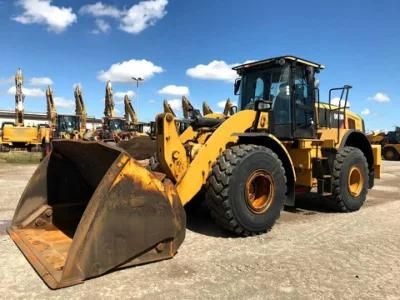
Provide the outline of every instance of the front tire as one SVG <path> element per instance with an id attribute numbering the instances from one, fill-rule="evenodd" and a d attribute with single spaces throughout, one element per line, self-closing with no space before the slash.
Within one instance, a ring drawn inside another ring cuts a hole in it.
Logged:
<path id="1" fill-rule="evenodd" d="M 367 195 L 369 183 L 369 173 L 367 161 L 363 153 L 360 149 L 353 147 L 344 147 L 338 151 L 334 162 L 333 177 L 333 192 L 332 199 L 338 211 L 343 212 L 351 212 L 359 210 L 365 201 Z"/>
<path id="2" fill-rule="evenodd" d="M 279 158 L 273 151 L 266 147 L 254 145 L 238 145 L 225 150 L 214 165 L 206 185 L 206 203 L 215 222 L 225 229 L 239 235 L 245 236 L 263 233 L 271 229 L 275 222 L 280 217 L 280 212 L 283 208 L 284 202 L 286 195 L 286 182 L 285 171 Z"/>

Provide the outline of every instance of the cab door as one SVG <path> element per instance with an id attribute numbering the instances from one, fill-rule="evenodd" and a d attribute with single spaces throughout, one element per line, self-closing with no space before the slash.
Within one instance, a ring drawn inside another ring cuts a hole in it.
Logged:
<path id="1" fill-rule="evenodd" d="M 294 129 L 293 138 L 316 138 L 315 121 L 315 99 L 314 78 L 313 69 L 302 65 L 296 65 L 292 73 L 293 99 L 292 97 L 293 105 L 293 125 Z"/>

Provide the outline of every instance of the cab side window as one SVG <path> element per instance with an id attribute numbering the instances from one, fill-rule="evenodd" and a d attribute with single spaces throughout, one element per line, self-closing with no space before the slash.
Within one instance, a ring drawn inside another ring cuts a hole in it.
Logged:
<path id="1" fill-rule="evenodd" d="M 254 97 L 255 100 L 262 99 L 263 99 L 264 95 L 264 83 L 263 79 L 259 77 L 258 79 L 257 77 L 256 83 Z"/>
<path id="2" fill-rule="evenodd" d="M 312 95 L 312 89 L 309 82 L 308 82 L 305 68 L 298 66 L 296 69 L 294 81 L 295 89 L 294 94 L 295 92 L 296 118 L 295 122 L 298 128 L 308 128 L 312 126 L 314 122 L 313 120 L 314 116 L 314 105 Z"/>

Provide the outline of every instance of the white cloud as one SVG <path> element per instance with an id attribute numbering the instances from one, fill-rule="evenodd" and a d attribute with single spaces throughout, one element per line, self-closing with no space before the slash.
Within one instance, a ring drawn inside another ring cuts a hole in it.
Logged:
<path id="1" fill-rule="evenodd" d="M 240 65 L 241 64 L 237 63 L 229 64 L 222 60 L 214 60 L 207 64 L 208 65 L 203 64 L 199 64 L 194 67 L 187 69 L 186 74 L 193 78 L 205 80 L 220 80 L 229 82 L 233 82 L 238 76 L 236 71 L 232 70 L 233 67 Z M 242 63 L 243 64 L 250 63 L 254 60 L 248 60 Z"/>
<path id="2" fill-rule="evenodd" d="M 223 101 L 219 101 L 217 104 L 218 107 L 224 109 L 226 104 L 226 100 L 221 100 Z M 233 101 L 232 104 L 235 106 L 237 106 L 237 103 Z"/>
<path id="3" fill-rule="evenodd" d="M 32 77 L 29 82 L 30 82 L 30 85 L 52 85 L 53 83 L 53 82 L 50 78 L 46 77 Z"/>
<path id="4" fill-rule="evenodd" d="M 148 101 L 148 103 L 152 104 L 156 102 L 156 101 L 152 99 Z"/>
<path id="5" fill-rule="evenodd" d="M 11 76 L 7 78 L 0 78 L 0 84 L 10 84 L 14 82 L 14 78 L 15 77 Z"/>
<path id="6" fill-rule="evenodd" d="M 188 69 L 186 72 L 187 75 L 193 78 L 207 80 L 221 80 L 231 82 L 237 77 L 236 71 L 232 70 L 233 65 L 229 65 L 224 61 L 216 60 L 212 60 L 209 64 L 205 65 L 204 64 L 200 64 L 194 67 Z"/>
<path id="7" fill-rule="evenodd" d="M 109 17 L 118 18 L 121 16 L 122 12 L 117 8 L 111 5 L 104 4 L 101 2 L 97 2 L 94 4 L 90 4 L 82 6 L 79 11 L 80 14 L 85 14 L 90 15 L 96 17 Z"/>
<path id="8" fill-rule="evenodd" d="M 115 92 L 114 95 L 115 97 L 120 98 L 124 98 L 126 94 L 127 95 L 128 95 L 129 98 L 131 98 L 135 96 L 135 92 L 131 90 L 129 90 L 125 92 Z"/>
<path id="9" fill-rule="evenodd" d="M 128 9 L 121 20 L 120 29 L 126 32 L 130 33 L 135 34 L 139 33 L 144 30 L 148 27 L 154 25 L 157 21 L 161 19 L 167 14 L 166 7 L 168 3 L 168 0 L 149 0 L 145 1 L 142 1 Z"/>
<path id="10" fill-rule="evenodd" d="M 60 33 L 75 22 L 76 22 L 77 18 L 76 14 L 73 13 L 72 8 L 60 7 L 51 4 L 53 0 L 20 0 L 16 3 L 24 9 L 22 14 L 15 17 L 12 19 L 22 24 L 42 24 L 46 25 L 48 30 L 56 33 Z"/>
<path id="11" fill-rule="evenodd" d="M 368 97 L 368 100 L 371 100 L 382 103 L 383 102 L 388 102 L 390 101 L 390 97 L 386 94 L 382 92 L 377 92 L 374 96 Z"/>
<path id="12" fill-rule="evenodd" d="M 182 111 L 182 100 L 180 99 L 170 99 L 172 100 L 167 100 L 171 107 L 174 111 Z"/>
<path id="13" fill-rule="evenodd" d="M 72 100 L 66 99 L 62 97 L 54 97 L 54 100 L 56 107 L 65 108 L 73 108 L 75 106 L 75 102 Z"/>
<path id="14" fill-rule="evenodd" d="M 96 29 L 92 30 L 92 33 L 95 34 L 106 33 L 110 31 L 111 29 L 111 25 L 107 22 L 102 19 L 95 19 Z"/>
<path id="15" fill-rule="evenodd" d="M 168 3 L 168 0 L 145 0 L 133 5 L 127 9 L 120 9 L 114 6 L 105 4 L 101 2 L 97 2 L 93 4 L 85 5 L 80 8 L 79 13 L 83 15 L 89 15 L 96 18 L 110 17 L 118 21 L 120 30 L 133 34 L 138 34 L 150 26 L 154 25 L 157 21 L 163 18 L 167 14 L 166 7 Z M 110 29 L 110 24 L 103 21 L 99 23 L 98 19 L 96 21 L 97 29 L 91 31 L 96 34 L 108 32 Z"/>
<path id="16" fill-rule="evenodd" d="M 150 61 L 144 59 L 140 60 L 131 59 L 131 60 L 118 63 L 114 64 L 106 71 L 103 70 L 99 72 L 97 78 L 102 81 L 125 82 L 133 82 L 132 77 L 140 77 L 144 79 L 149 79 L 156 74 L 164 71 L 161 67 L 154 64 Z"/>
<path id="17" fill-rule="evenodd" d="M 368 116 L 366 115 L 370 115 L 371 111 L 370 113 L 370 109 L 366 108 L 365 109 L 361 111 L 361 115 Z"/>
<path id="18" fill-rule="evenodd" d="M 129 95 L 128 96 L 130 99 L 134 97 L 135 96 L 135 92 L 131 90 L 129 90 L 125 92 L 114 92 L 113 94 L 115 97 L 116 98 L 122 99 L 122 100 L 118 101 L 115 102 L 119 104 L 125 103 L 123 101 L 123 99 L 125 96 L 125 95 Z"/>
<path id="19" fill-rule="evenodd" d="M 185 86 L 184 86 L 169 85 L 164 87 L 157 92 L 160 94 L 167 95 L 178 96 L 189 95 L 189 88 Z"/>
<path id="20" fill-rule="evenodd" d="M 38 88 L 27 88 L 23 87 L 22 90 L 24 95 L 28 97 L 43 97 L 45 96 L 45 92 L 42 89 Z M 17 87 L 13 86 L 9 88 L 7 92 L 11 95 L 15 95 L 16 89 L 16 88 Z"/>
<path id="21" fill-rule="evenodd" d="M 345 100 L 343 99 L 342 98 L 341 102 L 339 97 L 334 97 L 336 98 L 331 99 L 331 104 L 337 106 L 339 106 L 339 102 L 340 102 L 340 106 L 343 107 L 344 107 L 345 103 Z M 349 107 L 351 106 L 349 101 L 347 101 L 347 108 L 351 108 Z"/>
<path id="22" fill-rule="evenodd" d="M 0 84 L 9 84 L 14 82 L 14 76 L 11 76 L 7 78 L 2 77 L 4 78 L 0 78 Z"/>

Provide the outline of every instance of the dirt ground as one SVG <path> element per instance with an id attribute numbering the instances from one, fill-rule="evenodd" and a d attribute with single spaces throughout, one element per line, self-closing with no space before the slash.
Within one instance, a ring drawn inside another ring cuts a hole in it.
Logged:
<path id="1" fill-rule="evenodd" d="M 341 298 L 400 299 L 400 162 L 384 162 L 383 177 L 369 194 L 366 204 L 360 211 L 349 214 L 332 213 L 321 199 L 307 197 L 299 201 L 297 210 L 291 212 L 285 211 L 270 233 L 265 235 L 247 238 L 235 238 L 228 236 L 212 223 L 207 214 L 200 212 L 188 215 L 187 237 L 175 258 L 169 260 L 114 272 L 73 287 L 55 291 L 49 290 L 5 232 L 24 187 L 36 166 L 0 163 L 0 298 L 58 298 L 65 299 L 84 298 L 89 299 L 110 297 L 115 298 L 145 298 L 152 299 L 165 298 L 244 298 L 248 299 L 269 298 L 291 298 L 336 299 Z"/>

